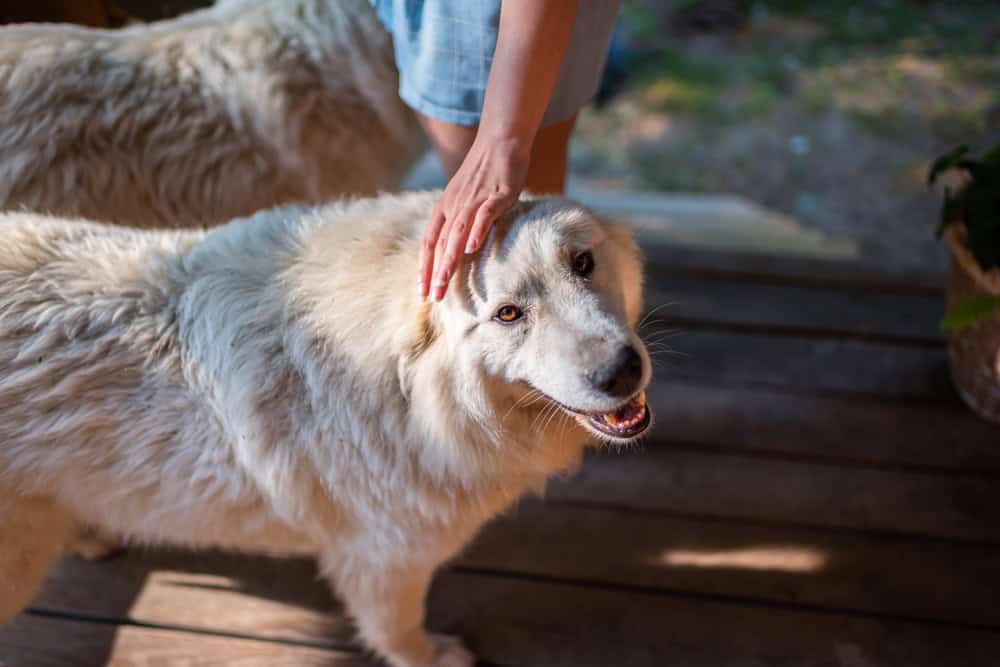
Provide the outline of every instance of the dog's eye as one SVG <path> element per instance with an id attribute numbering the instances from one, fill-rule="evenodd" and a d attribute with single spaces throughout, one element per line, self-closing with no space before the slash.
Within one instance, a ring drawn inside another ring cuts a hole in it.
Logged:
<path id="1" fill-rule="evenodd" d="M 582 277 L 587 277 L 594 271 L 594 259 L 592 253 L 589 251 L 585 251 L 579 253 L 573 257 L 572 264 L 573 273 Z"/>
<path id="2" fill-rule="evenodd" d="M 523 312 L 515 306 L 511 305 L 506 305 L 498 309 L 494 319 L 503 323 L 510 323 L 519 319 L 523 316 Z"/>

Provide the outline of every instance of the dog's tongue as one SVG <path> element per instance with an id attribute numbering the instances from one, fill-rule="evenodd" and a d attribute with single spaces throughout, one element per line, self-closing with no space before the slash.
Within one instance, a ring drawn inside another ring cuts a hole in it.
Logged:
<path id="1" fill-rule="evenodd" d="M 628 428 L 637 424 L 641 421 L 645 414 L 646 406 L 646 401 L 645 394 L 642 393 L 617 410 L 613 412 L 601 415 L 602 420 L 610 426 L 617 428 Z"/>

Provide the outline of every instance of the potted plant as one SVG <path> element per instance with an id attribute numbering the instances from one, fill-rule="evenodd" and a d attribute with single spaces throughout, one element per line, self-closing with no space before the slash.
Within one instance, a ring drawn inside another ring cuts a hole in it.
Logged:
<path id="1" fill-rule="evenodd" d="M 941 325 L 947 336 L 951 376 L 961 396 L 976 413 L 993 422 L 1000 423 L 1000 144 L 981 158 L 970 158 L 968 146 L 962 146 L 937 159 L 930 168 L 927 182 L 932 185 L 944 172 L 959 172 L 963 177 L 955 190 L 945 188 L 938 235 L 943 235 L 949 246 L 952 264 L 947 293 L 948 311 Z"/>

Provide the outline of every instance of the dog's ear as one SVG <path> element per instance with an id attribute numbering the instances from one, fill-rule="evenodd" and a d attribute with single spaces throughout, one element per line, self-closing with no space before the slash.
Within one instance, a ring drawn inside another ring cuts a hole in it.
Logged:
<path id="1" fill-rule="evenodd" d="M 431 346 L 438 336 L 437 326 L 432 317 L 430 302 L 422 302 L 416 312 L 416 319 L 412 321 L 412 329 L 406 333 L 397 365 L 397 370 L 399 385 L 405 400 L 410 402 L 410 392 L 412 381 L 412 368 L 415 361 Z"/>

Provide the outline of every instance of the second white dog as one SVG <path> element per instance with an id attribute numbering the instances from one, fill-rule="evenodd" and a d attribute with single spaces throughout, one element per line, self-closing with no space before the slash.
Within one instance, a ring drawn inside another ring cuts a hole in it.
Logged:
<path id="1" fill-rule="evenodd" d="M 483 523 L 528 491 L 542 489 L 547 476 L 577 465 L 585 443 L 594 438 L 626 443 L 642 434 L 652 421 L 643 394 L 651 374 L 648 354 L 633 329 L 641 308 L 641 263 L 630 232 L 564 200 L 524 200 L 496 223 L 480 253 L 463 260 L 443 303 L 421 304 L 414 282 L 420 235 L 438 193 L 423 193 L 308 209 L 280 208 L 206 232 L 145 232 L 23 213 L 0 215 L 0 494 L 0 623 L 27 605 L 54 561 L 82 523 L 132 541 L 314 554 L 352 614 L 366 643 L 397 667 L 470 665 L 473 659 L 457 640 L 430 637 L 423 631 L 424 595 L 435 569 L 459 550 Z"/>
<path id="2" fill-rule="evenodd" d="M 229 0 L 173 20 L 115 30 L 98 30 L 65 25 L 20 25 L 0 27 L 0 210 L 22 209 L 146 227 L 194 227 L 216 224 L 282 203 L 322 203 L 346 194 L 370 194 L 396 188 L 423 145 L 415 116 L 399 97 L 391 40 L 366 0 Z"/>

